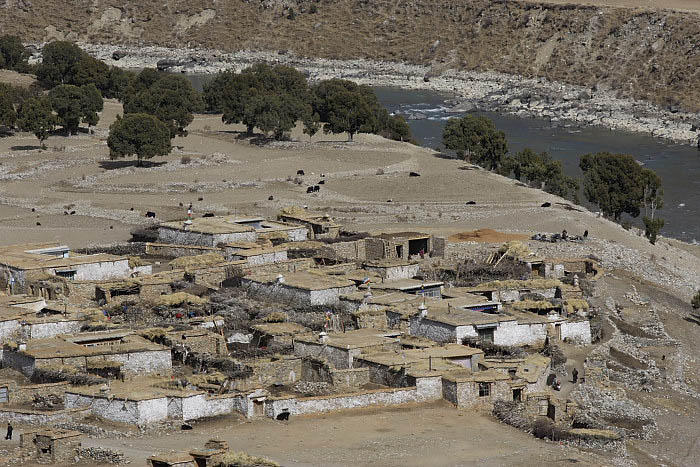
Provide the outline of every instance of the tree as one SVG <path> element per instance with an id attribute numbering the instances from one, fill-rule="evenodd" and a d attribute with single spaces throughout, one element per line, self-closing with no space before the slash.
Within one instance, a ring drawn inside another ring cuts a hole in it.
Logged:
<path id="1" fill-rule="evenodd" d="M 498 169 L 508 151 L 505 135 L 502 131 L 497 130 L 492 121 L 485 117 L 467 115 L 461 118 L 453 118 L 448 121 L 443 133 L 443 143 L 446 148 L 456 151 L 458 155 L 466 160 L 482 166 L 490 170 Z"/>
<path id="2" fill-rule="evenodd" d="M 93 83 L 79 87 L 72 85 L 58 85 L 49 92 L 49 96 L 53 110 L 56 112 L 59 123 L 69 135 L 77 133 L 80 122 L 87 123 L 89 126 L 96 125 L 99 120 L 97 113 L 103 110 L 103 101 L 101 95 Z"/>
<path id="3" fill-rule="evenodd" d="M 0 38 L 0 68 L 5 68 L 18 71 L 22 71 L 26 61 L 27 55 L 26 50 L 18 36 L 5 35 Z"/>
<path id="4" fill-rule="evenodd" d="M 639 216 L 643 198 L 644 182 L 641 168 L 632 156 L 604 152 L 595 154 L 587 154 L 581 157 L 579 165 L 584 174 L 584 192 L 588 200 L 597 205 L 605 215 L 619 221 L 622 214 L 626 213 L 634 217 Z"/>
<path id="5" fill-rule="evenodd" d="M 696 294 L 694 296 L 691 302 L 692 307 L 695 309 L 700 309 L 700 290 L 698 290 Z"/>
<path id="6" fill-rule="evenodd" d="M 172 137 L 176 135 L 186 135 L 185 127 L 193 121 L 193 113 L 203 111 L 204 105 L 200 94 L 195 90 L 187 79 L 181 76 L 167 73 L 160 73 L 153 70 L 143 70 L 133 81 L 126 92 L 124 98 L 124 113 L 147 113 L 157 117 L 168 126 Z"/>
<path id="7" fill-rule="evenodd" d="M 503 161 L 500 173 L 507 175 L 513 174 L 517 180 L 526 180 L 530 185 L 552 194 L 566 198 L 578 203 L 578 192 L 580 188 L 578 180 L 564 174 L 561 162 L 553 160 L 547 152 L 537 153 L 527 147 L 514 156 L 509 156 Z"/>
<path id="8" fill-rule="evenodd" d="M 169 127 L 154 115 L 141 113 L 131 113 L 118 118 L 110 127 L 110 132 L 107 142 L 110 149 L 110 158 L 114 159 L 136 155 L 138 166 L 142 165 L 142 160 L 168 154 L 172 148 L 170 142 L 171 137 Z"/>
<path id="9" fill-rule="evenodd" d="M 642 204 L 644 208 L 644 214 L 653 220 L 655 216 L 655 212 L 663 207 L 663 190 L 660 177 L 650 169 L 644 168 L 641 172 L 642 194 Z"/>
<path id="10" fill-rule="evenodd" d="M 314 135 L 318 128 L 318 118 L 313 113 L 312 98 L 305 75 L 294 68 L 278 65 L 257 64 L 238 73 L 227 71 L 220 73 L 204 87 L 204 98 L 208 110 L 222 113 L 222 121 L 229 124 L 240 123 L 246 125 L 248 134 L 252 134 L 254 128 L 258 128 L 267 133 L 271 132 L 276 139 L 282 139 L 295 125 L 297 121 L 303 121 L 305 134 Z"/>
<path id="11" fill-rule="evenodd" d="M 14 106 L 13 97 L 9 91 L 4 90 L 4 87 L 0 87 L 0 126 L 4 126 L 12 128 L 14 126 L 17 116 Z"/>
<path id="12" fill-rule="evenodd" d="M 48 97 L 42 96 L 38 97 L 30 98 L 23 102 L 18 111 L 17 126 L 21 131 L 25 131 L 33 133 L 39 140 L 42 145 L 54 128 L 57 123 L 56 118 L 52 112 L 51 103 Z"/>
<path id="13" fill-rule="evenodd" d="M 659 218 L 654 219 L 646 216 L 643 217 L 643 222 L 645 226 L 645 235 L 649 240 L 651 244 L 655 244 L 659 232 L 663 227 L 665 222 L 663 219 Z"/>
<path id="14" fill-rule="evenodd" d="M 110 88 L 110 69 L 105 63 L 92 57 L 70 41 L 54 41 L 43 47 L 42 54 L 42 62 L 37 68 L 36 72 L 38 80 L 44 88 L 49 89 L 61 84 L 68 84 L 78 86 L 92 84 L 103 93 L 111 96 L 113 92 Z"/>
<path id="15" fill-rule="evenodd" d="M 377 118 L 381 116 L 378 111 L 381 107 L 372 89 L 347 80 L 337 79 L 332 79 L 320 82 L 313 90 L 315 95 L 315 110 L 319 115 L 320 120 L 325 123 L 324 128 L 324 133 L 340 133 L 347 132 L 350 142 L 357 132 L 377 133 L 381 129 Z"/>

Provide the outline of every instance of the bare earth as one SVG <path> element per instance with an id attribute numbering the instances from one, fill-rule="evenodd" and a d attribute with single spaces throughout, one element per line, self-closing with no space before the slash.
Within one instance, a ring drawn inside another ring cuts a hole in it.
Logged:
<path id="1" fill-rule="evenodd" d="M 185 446 L 200 446 L 213 436 L 229 441 L 230 449 L 270 458 L 286 466 L 306 466 L 313 465 L 336 466 L 347 465 L 418 466 L 477 465 L 492 466 L 509 465 L 513 466 L 552 465 L 575 463 L 579 465 L 613 465 L 614 461 L 591 453 L 549 442 L 540 441 L 527 434 L 474 413 L 457 411 L 447 403 L 382 410 L 365 409 L 316 417 L 297 417 L 286 423 L 272 420 L 246 421 L 218 420 L 196 425 L 192 431 L 120 440 L 106 439 L 86 439 L 82 444 L 120 449 L 137 464 L 155 452 L 169 452 Z"/>
<path id="2" fill-rule="evenodd" d="M 700 12 L 700 1 L 696 0 L 579 0 L 575 1 L 557 0 L 541 0 L 542 3 L 563 4 L 570 4 L 629 8 L 657 9 L 661 9 Z"/>

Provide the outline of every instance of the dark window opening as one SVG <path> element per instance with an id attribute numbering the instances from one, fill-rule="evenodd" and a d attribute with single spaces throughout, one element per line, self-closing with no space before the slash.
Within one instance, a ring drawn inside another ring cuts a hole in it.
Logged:
<path id="1" fill-rule="evenodd" d="M 422 252 L 425 254 L 428 254 L 428 238 L 421 238 L 423 239 L 408 240 L 409 256 L 418 255 Z"/>
<path id="2" fill-rule="evenodd" d="M 480 383 L 479 384 L 479 397 L 485 397 L 490 396 L 491 392 L 491 383 L 486 382 L 486 383 L 482 382 Z"/>
<path id="3" fill-rule="evenodd" d="M 402 258 L 403 256 L 403 246 L 401 245 L 396 245 L 396 254 L 397 258 Z"/>
<path id="4" fill-rule="evenodd" d="M 479 338 L 482 342 L 489 343 L 493 343 L 494 341 L 494 328 L 484 328 L 482 329 L 478 329 L 477 331 Z"/>
<path id="5" fill-rule="evenodd" d="M 520 389 L 513 389 L 513 401 L 521 402 L 522 400 L 522 389 L 518 388 Z"/>

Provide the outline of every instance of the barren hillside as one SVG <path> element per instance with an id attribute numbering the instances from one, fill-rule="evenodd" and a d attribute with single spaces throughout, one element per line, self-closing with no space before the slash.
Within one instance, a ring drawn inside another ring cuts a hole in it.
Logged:
<path id="1" fill-rule="evenodd" d="M 200 46 L 228 51 L 244 49 L 291 50 L 301 55 L 336 58 L 369 58 L 439 65 L 438 70 L 450 67 L 471 70 L 492 70 L 528 76 L 541 76 L 565 82 L 617 89 L 625 96 L 647 99 L 666 107 L 681 106 L 693 111 L 700 111 L 700 14 L 669 10 L 647 10 L 596 5 L 655 6 L 652 1 L 613 0 L 587 5 L 481 0 L 398 0 L 320 0 L 261 0 L 218 2 L 198 0 L 164 2 L 152 0 L 113 2 L 102 0 L 78 0 L 70 2 L 51 0 L 4 0 L 0 5 L 0 29 L 4 32 L 16 33 L 31 41 L 67 38 L 96 43 L 153 44 L 173 47 Z M 663 6 L 691 9 L 687 1 L 677 0 Z"/>

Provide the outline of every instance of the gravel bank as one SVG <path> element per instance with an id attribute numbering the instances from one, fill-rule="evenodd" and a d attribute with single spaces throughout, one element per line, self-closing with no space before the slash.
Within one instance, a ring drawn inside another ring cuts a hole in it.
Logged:
<path id="1" fill-rule="evenodd" d="M 547 118 L 555 122 L 600 126 L 612 129 L 646 134 L 683 144 L 700 145 L 700 114 L 676 112 L 661 109 L 647 102 L 616 98 L 616 93 L 604 88 L 589 88 L 552 82 L 542 78 L 527 79 L 520 76 L 491 72 L 474 72 L 447 70 L 441 73 L 428 66 L 389 62 L 362 60 L 309 59 L 286 53 L 244 51 L 229 53 L 203 49 L 172 49 L 161 47 L 123 47 L 80 43 L 83 49 L 109 64 L 127 68 L 159 67 L 163 69 L 192 73 L 212 73 L 231 68 L 238 70 L 260 61 L 290 65 L 305 71 L 312 81 L 339 77 L 374 86 L 389 86 L 410 89 L 423 89 L 449 93 L 457 96 L 451 101 L 455 114 L 472 110 L 499 111 L 520 116 Z"/>

